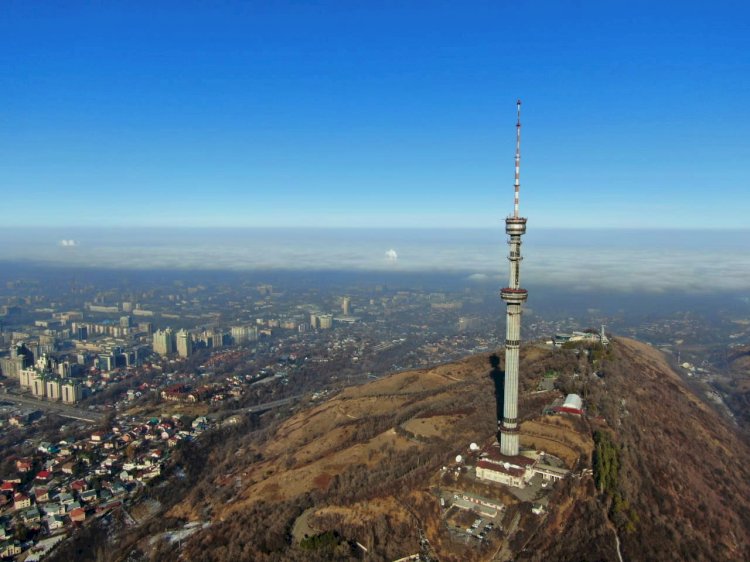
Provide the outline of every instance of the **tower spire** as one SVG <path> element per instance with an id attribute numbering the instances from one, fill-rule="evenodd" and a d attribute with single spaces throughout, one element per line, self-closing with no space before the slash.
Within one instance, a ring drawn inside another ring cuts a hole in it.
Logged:
<path id="1" fill-rule="evenodd" d="M 517 132 L 515 160 L 515 178 L 514 187 L 515 191 L 514 206 L 514 217 L 519 218 L 519 204 L 520 182 L 520 154 L 521 132 L 521 123 L 520 119 L 521 109 L 521 100 L 517 99 L 517 122 L 516 126 Z"/>

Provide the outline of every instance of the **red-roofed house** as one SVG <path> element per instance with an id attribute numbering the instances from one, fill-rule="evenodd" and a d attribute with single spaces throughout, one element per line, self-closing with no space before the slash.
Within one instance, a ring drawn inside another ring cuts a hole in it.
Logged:
<path id="1" fill-rule="evenodd" d="M 76 491 L 79 492 L 85 491 L 88 489 L 88 485 L 85 480 L 80 479 L 82 480 L 77 480 L 72 483 L 71 485 L 71 489 Z"/>
<path id="2" fill-rule="evenodd" d="M 49 490 L 45 487 L 39 486 L 34 487 L 34 495 L 37 502 L 45 502 L 49 501 Z"/>
<path id="3" fill-rule="evenodd" d="M 14 496 L 14 509 L 22 509 L 27 508 L 31 506 L 31 501 L 29 497 L 22 493 L 16 493 Z"/>
<path id="4" fill-rule="evenodd" d="M 82 508 L 75 508 L 69 512 L 70 519 L 74 522 L 84 522 L 86 518 L 86 511 Z"/>
<path id="5" fill-rule="evenodd" d="M 36 479 L 42 481 L 48 481 L 52 478 L 53 474 L 49 471 L 45 470 L 43 470 L 36 474 Z"/>

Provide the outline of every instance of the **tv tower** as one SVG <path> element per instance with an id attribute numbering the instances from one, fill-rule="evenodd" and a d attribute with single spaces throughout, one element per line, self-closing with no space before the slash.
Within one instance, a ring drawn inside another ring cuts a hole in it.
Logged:
<path id="1" fill-rule="evenodd" d="M 517 100 L 517 111 L 514 196 L 514 215 L 505 218 L 506 232 L 509 237 L 508 243 L 510 248 L 509 256 L 510 268 L 509 285 L 501 290 L 501 298 L 507 303 L 506 323 L 504 399 L 503 408 L 503 419 L 498 421 L 501 453 L 507 456 L 515 456 L 519 454 L 518 399 L 519 357 L 522 304 L 527 298 L 527 290 L 520 288 L 521 237 L 526 231 L 527 219 L 519 216 L 520 168 L 521 123 L 520 119 L 521 101 Z"/>

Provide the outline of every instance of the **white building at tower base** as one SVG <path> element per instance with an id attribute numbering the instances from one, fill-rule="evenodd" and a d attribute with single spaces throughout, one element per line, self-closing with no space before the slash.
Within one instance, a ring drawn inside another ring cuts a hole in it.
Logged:
<path id="1" fill-rule="evenodd" d="M 483 451 L 476 465 L 476 475 L 478 479 L 490 481 L 512 487 L 522 488 L 526 487 L 533 477 L 539 473 L 545 481 L 555 482 L 562 479 L 569 473 L 568 469 L 553 466 L 540 461 L 544 454 L 534 451 L 530 451 L 514 456 L 501 455 L 499 446 L 495 443 Z"/>

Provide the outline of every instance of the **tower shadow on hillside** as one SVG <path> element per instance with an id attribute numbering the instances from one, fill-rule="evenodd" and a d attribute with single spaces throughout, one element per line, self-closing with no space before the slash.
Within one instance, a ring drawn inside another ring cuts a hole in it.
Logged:
<path id="1" fill-rule="evenodd" d="M 493 381 L 496 401 L 496 411 L 497 427 L 496 436 L 498 443 L 500 440 L 500 434 L 499 429 L 503 414 L 504 394 L 505 371 L 500 369 L 500 359 L 494 352 L 489 358 L 489 362 L 491 369 L 489 373 L 489 377 Z"/>

